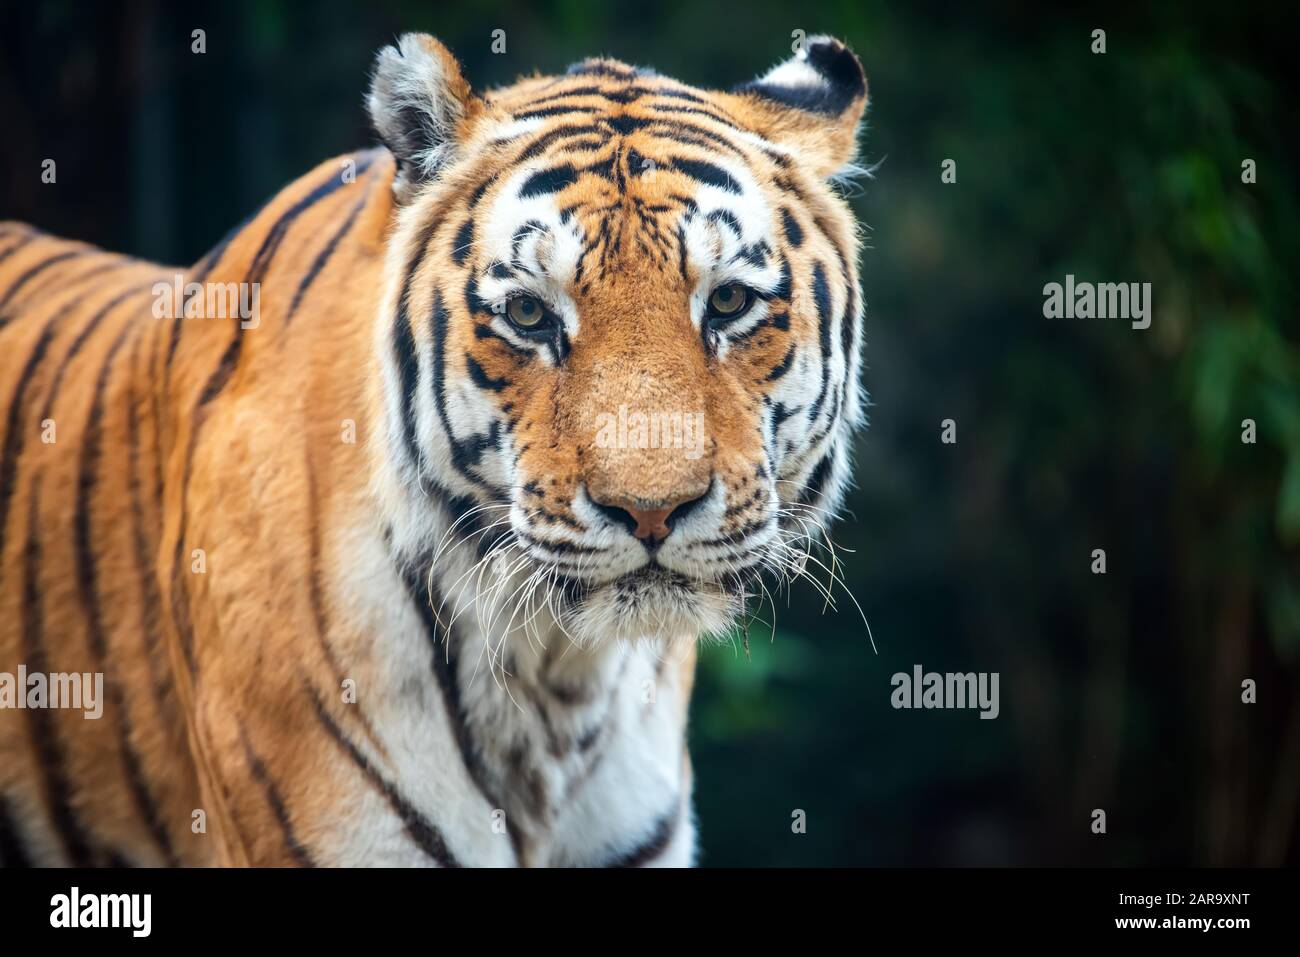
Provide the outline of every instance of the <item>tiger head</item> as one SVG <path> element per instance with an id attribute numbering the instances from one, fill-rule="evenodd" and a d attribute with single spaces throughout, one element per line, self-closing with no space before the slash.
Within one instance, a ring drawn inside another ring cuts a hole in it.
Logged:
<path id="1" fill-rule="evenodd" d="M 475 563 L 488 562 L 501 594 L 525 595 L 548 609 L 575 640 L 717 633 L 736 620 L 764 568 L 786 577 L 798 570 L 839 503 L 848 477 L 851 433 L 864 417 L 858 369 L 862 337 L 856 223 L 833 186 L 852 166 L 868 89 L 859 60 L 841 42 L 821 36 L 805 40 L 792 59 L 729 92 L 701 89 L 608 59 L 583 60 L 559 76 L 537 76 L 480 95 L 472 90 L 453 55 L 432 37 L 410 33 L 379 54 L 367 103 L 375 130 L 396 159 L 396 202 L 377 337 L 384 426 L 382 459 L 402 502 L 399 531 L 412 550 L 452 541 L 473 556 L 469 567 L 448 562 L 441 588 L 474 579 Z"/>

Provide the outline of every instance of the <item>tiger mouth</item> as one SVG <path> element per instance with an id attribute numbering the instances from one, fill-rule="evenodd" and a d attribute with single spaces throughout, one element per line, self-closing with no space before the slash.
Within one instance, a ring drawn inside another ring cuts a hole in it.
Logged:
<path id="1" fill-rule="evenodd" d="M 567 584 L 566 596 L 572 603 L 581 603 L 597 591 L 610 590 L 620 599 L 633 602 L 652 596 L 672 596 L 691 597 L 712 593 L 738 598 L 745 594 L 748 579 L 742 573 L 726 572 L 715 577 L 695 578 L 666 567 L 654 560 L 642 566 L 605 582 L 591 582 L 571 581 Z"/>
<path id="2" fill-rule="evenodd" d="M 633 592 L 638 593 L 654 590 L 665 591 L 686 591 L 693 592 L 698 590 L 699 583 L 693 581 L 686 576 L 652 561 L 648 564 L 615 579 L 609 584 L 621 593 Z"/>
<path id="3" fill-rule="evenodd" d="M 688 586 L 691 582 L 685 575 L 667 568 L 655 561 L 626 574 L 616 580 L 638 585 L 658 583 Z"/>

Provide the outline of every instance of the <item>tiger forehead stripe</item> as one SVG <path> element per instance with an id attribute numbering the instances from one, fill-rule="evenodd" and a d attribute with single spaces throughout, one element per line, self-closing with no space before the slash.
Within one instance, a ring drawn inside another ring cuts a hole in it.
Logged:
<path id="1" fill-rule="evenodd" d="M 535 129 L 537 136 L 513 161 L 521 162 L 540 155 L 553 145 L 569 146 L 582 139 L 581 145 L 595 149 L 608 143 L 616 136 L 620 137 L 643 131 L 656 140 L 681 143 L 704 148 L 719 147 L 737 157 L 748 160 L 755 157 L 743 147 L 753 145 L 761 149 L 768 161 L 784 166 L 789 160 L 771 144 L 751 132 L 736 126 L 723 117 L 701 113 L 703 123 L 716 123 L 721 128 L 710 128 L 693 119 L 687 120 L 678 115 L 668 116 L 653 115 L 639 116 L 598 111 L 591 107 L 583 107 L 581 111 L 564 112 L 590 118 L 581 123 L 562 123 L 550 127 L 542 126 Z M 518 139 L 531 131 L 512 131 L 512 139 Z M 672 111 L 678 108 L 657 104 L 658 108 Z"/>
<path id="2" fill-rule="evenodd" d="M 608 105 L 581 102 L 577 103 L 554 102 L 549 106 L 516 110 L 512 115 L 516 121 L 546 118 L 571 114 L 583 114 L 592 116 L 595 122 L 605 123 L 623 133 L 668 121 L 679 122 L 676 118 L 685 116 L 705 118 L 736 131 L 744 128 L 719 110 L 705 106 L 683 106 L 670 101 L 667 91 L 657 91 L 651 95 L 664 97 L 663 101 L 650 98 L 642 100 L 624 100 L 623 103 L 635 103 L 638 108 L 657 112 L 639 115 L 614 110 Z M 658 114 L 671 114 L 666 117 Z"/>
<path id="3" fill-rule="evenodd" d="M 621 137 L 640 131 L 666 147 L 675 144 L 700 148 L 710 152 L 715 146 L 746 162 L 771 163 L 786 170 L 790 158 L 774 144 L 734 124 L 730 117 L 717 112 L 700 114 L 700 122 L 677 115 L 632 116 L 598 112 L 591 104 L 582 104 L 580 113 L 567 110 L 553 114 L 560 118 L 564 113 L 585 118 L 583 122 L 559 122 L 548 126 L 535 117 L 520 123 L 518 118 L 530 113 L 529 104 L 553 102 L 571 94 L 562 92 L 540 97 L 527 97 L 514 115 L 515 121 L 497 132 L 496 143 L 524 143 L 509 165 L 522 163 L 550 152 L 568 156 L 578 150 L 599 151 Z M 523 199 L 543 191 L 558 192 L 583 172 L 595 173 L 617 184 L 620 173 L 613 159 L 579 169 L 569 163 L 542 170 L 522 188 Z M 662 87 L 631 91 L 632 95 L 589 87 L 575 88 L 572 96 L 597 97 L 613 102 L 634 102 L 644 95 L 708 104 L 709 100 L 687 91 Z M 734 185 L 734 178 L 709 161 L 685 156 L 664 161 L 698 181 L 740 192 Z M 487 191 L 501 179 L 499 170 L 486 176 L 470 192 L 469 209 L 472 213 Z M 625 146 L 623 153 L 638 160 L 633 172 L 647 168 L 653 160 Z M 662 110 L 696 109 L 651 100 L 646 105 Z"/>
<path id="4" fill-rule="evenodd" d="M 739 122 L 716 102 L 680 86 L 674 86 L 667 78 L 649 75 L 633 79 L 621 86 L 602 87 L 590 85 L 579 85 L 542 96 L 523 96 L 523 102 L 529 109 L 570 99 L 587 98 L 600 98 L 619 105 L 636 103 L 646 98 L 659 97 L 682 100 L 707 108 L 709 113 L 723 118 L 728 122 L 738 126 Z M 496 102 L 497 96 L 488 96 L 489 102 Z"/>

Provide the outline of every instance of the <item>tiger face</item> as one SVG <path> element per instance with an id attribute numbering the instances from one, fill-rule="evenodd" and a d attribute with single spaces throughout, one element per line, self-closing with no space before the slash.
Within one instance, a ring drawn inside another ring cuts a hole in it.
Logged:
<path id="1" fill-rule="evenodd" d="M 704 90 L 610 60 L 584 60 L 561 76 L 531 78 L 482 95 L 472 92 L 451 53 L 430 37 L 411 34 L 380 53 L 368 102 L 374 126 L 398 163 L 393 189 L 401 207 L 390 242 L 376 346 L 384 392 L 382 466 L 410 497 L 400 521 L 410 541 L 456 541 L 490 564 L 499 592 L 537 598 L 576 641 L 721 632 L 742 610 L 764 568 L 784 577 L 801 570 L 807 550 L 839 503 L 847 479 L 849 435 L 863 418 L 858 363 L 862 337 L 855 224 L 831 182 L 851 167 L 868 88 L 858 59 L 837 40 L 812 37 L 791 60 L 731 92 Z"/>

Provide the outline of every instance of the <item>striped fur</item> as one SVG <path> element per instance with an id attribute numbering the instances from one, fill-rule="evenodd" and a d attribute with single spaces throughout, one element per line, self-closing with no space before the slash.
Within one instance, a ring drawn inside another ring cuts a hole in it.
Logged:
<path id="1" fill-rule="evenodd" d="M 791 61 L 730 93 L 702 90 L 604 59 L 479 96 L 436 40 L 410 34 L 379 56 L 368 106 L 385 148 L 328 161 L 287 187 L 190 269 L 167 269 L 0 223 L 0 673 L 103 673 L 103 717 L 66 709 L 0 709 L 0 859 L 6 864 L 532 866 L 690 864 L 695 854 L 685 727 L 697 639 L 736 620 L 763 569 L 785 574 L 836 509 L 847 478 L 849 433 L 862 419 L 856 227 L 827 182 L 850 163 L 867 92 L 857 60 L 838 42 L 817 37 Z M 701 454 L 599 442 L 600 420 L 620 410 L 703 415 Z M 210 316 L 208 292 L 258 288 L 256 316 Z M 732 319 L 709 313 L 712 291 L 728 283 L 751 290 L 752 309 Z M 540 333 L 513 322 L 510 300 L 532 296 L 548 313 Z M 639 515 L 663 525 L 646 538 Z"/>

